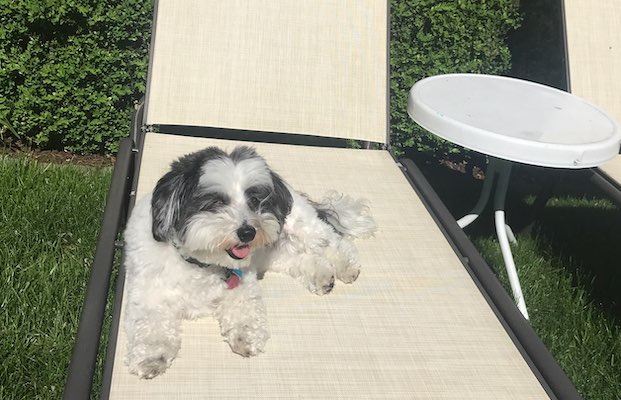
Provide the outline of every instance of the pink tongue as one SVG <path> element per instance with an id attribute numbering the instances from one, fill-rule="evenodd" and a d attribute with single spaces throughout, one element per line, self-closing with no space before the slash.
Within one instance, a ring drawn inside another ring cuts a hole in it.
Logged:
<path id="1" fill-rule="evenodd" d="M 231 253 L 236 257 L 240 259 L 244 259 L 245 258 L 249 255 L 250 251 L 250 250 L 249 246 L 245 245 L 241 246 L 236 246 L 231 249 Z"/>

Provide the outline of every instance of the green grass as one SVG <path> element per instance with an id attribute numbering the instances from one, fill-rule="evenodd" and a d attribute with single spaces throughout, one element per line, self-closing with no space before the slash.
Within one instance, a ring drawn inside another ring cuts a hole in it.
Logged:
<path id="1" fill-rule="evenodd" d="M 87 280 L 94 252 L 111 171 L 110 168 L 98 169 L 69 166 L 44 165 L 30 160 L 1 157 L 0 163 L 0 261 L 3 267 L 0 273 L 0 399 L 34 399 L 61 398 Z"/>
<path id="2" fill-rule="evenodd" d="M 512 248 L 530 316 L 531 325 L 576 386 L 583 397 L 587 399 L 621 399 L 621 327 L 603 310 L 592 301 L 591 294 L 593 277 L 571 262 L 556 256 L 553 247 L 542 236 L 518 235 L 518 244 Z M 510 289 L 497 240 L 490 238 L 479 238 L 475 244 L 500 278 L 510 294 Z"/>

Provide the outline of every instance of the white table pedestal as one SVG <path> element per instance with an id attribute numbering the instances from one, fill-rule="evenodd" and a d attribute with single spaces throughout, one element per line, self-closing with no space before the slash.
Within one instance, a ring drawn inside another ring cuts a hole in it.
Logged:
<path id="1" fill-rule="evenodd" d="M 485 175 L 485 179 L 479 200 L 471 212 L 457 221 L 458 225 L 463 228 L 475 221 L 484 210 L 488 203 L 493 188 L 495 183 L 494 202 L 494 212 L 496 233 L 498 238 L 505 266 L 509 279 L 514 298 L 518 308 L 527 320 L 529 317 L 516 268 L 511 251 L 510 243 L 517 243 L 514 235 L 509 225 L 506 224 L 504 207 L 507 190 L 512 167 L 512 163 L 501 159 L 491 157 Z"/>

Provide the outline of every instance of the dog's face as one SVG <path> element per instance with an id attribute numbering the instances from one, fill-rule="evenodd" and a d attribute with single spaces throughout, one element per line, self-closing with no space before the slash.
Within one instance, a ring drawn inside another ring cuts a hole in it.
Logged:
<path id="1" fill-rule="evenodd" d="M 253 251 L 261 247 L 268 246 L 277 240 L 285 220 L 291 209 L 292 197 L 282 179 L 270 170 L 265 161 L 251 147 L 236 147 L 230 154 L 214 147 L 184 156 L 172 164 L 171 170 L 159 180 L 153 192 L 152 201 L 153 236 L 155 240 L 173 243 L 184 257 L 190 257 L 204 263 L 215 264 L 225 267 L 237 268 L 249 265 Z"/>

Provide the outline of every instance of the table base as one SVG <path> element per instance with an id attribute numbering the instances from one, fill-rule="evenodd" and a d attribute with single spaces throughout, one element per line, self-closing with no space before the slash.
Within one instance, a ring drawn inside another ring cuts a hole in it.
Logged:
<path id="1" fill-rule="evenodd" d="M 518 308 L 522 313 L 526 319 L 529 319 L 525 301 L 511 250 L 510 243 L 517 243 L 514 235 L 509 225 L 506 224 L 504 206 L 512 166 L 511 162 L 491 157 L 486 171 L 484 184 L 479 198 L 475 206 L 471 212 L 457 221 L 458 225 L 462 228 L 464 228 L 476 220 L 487 206 L 494 184 L 496 183 L 494 195 L 494 215 L 496 232 L 499 242 L 505 266 L 509 279 L 514 298 Z"/>

